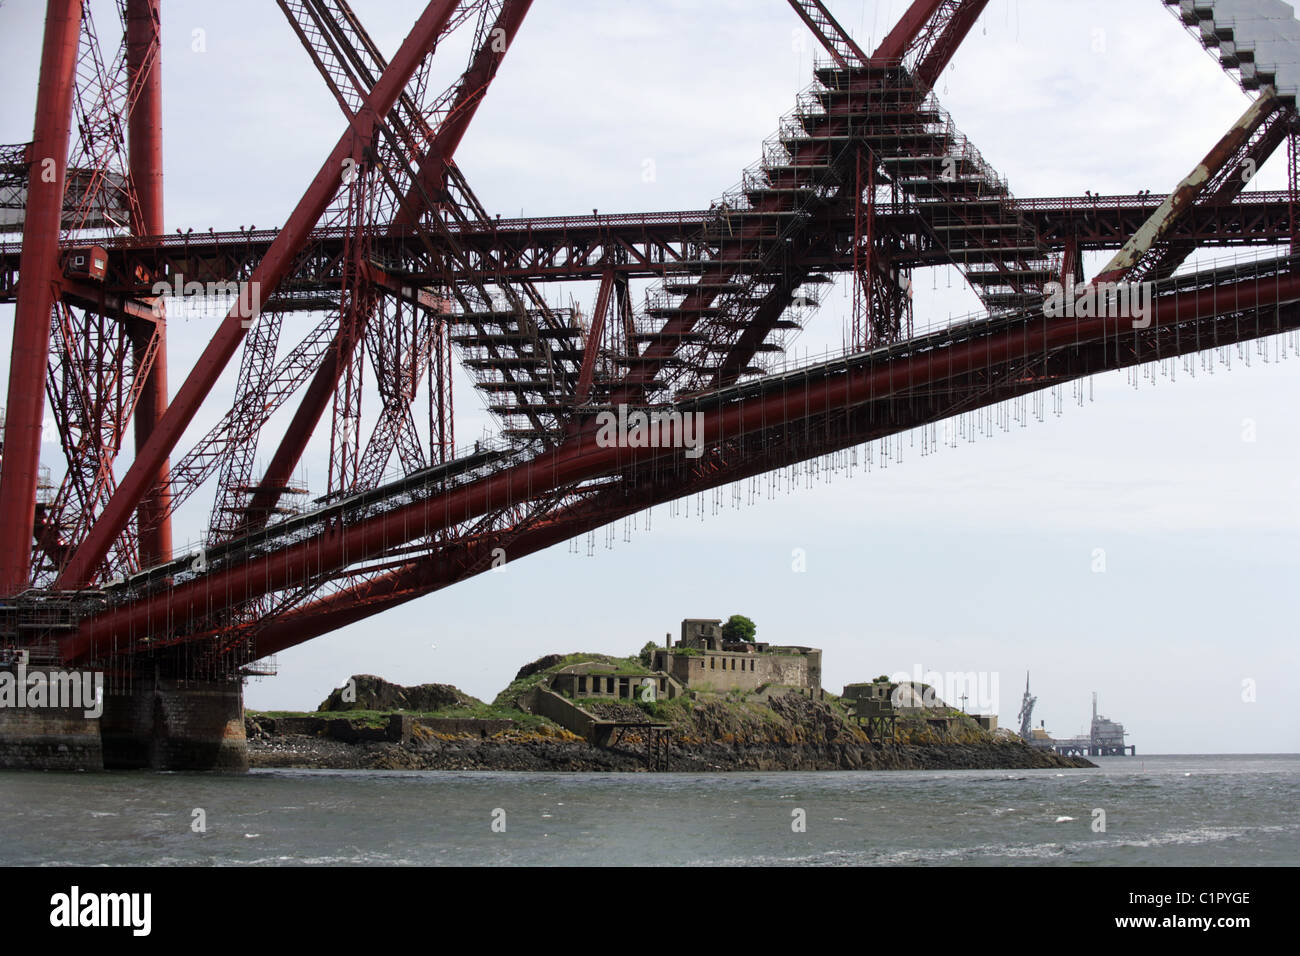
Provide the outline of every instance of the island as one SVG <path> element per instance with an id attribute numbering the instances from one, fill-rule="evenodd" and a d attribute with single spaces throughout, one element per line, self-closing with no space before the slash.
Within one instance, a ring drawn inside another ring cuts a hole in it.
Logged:
<path id="1" fill-rule="evenodd" d="M 372 675 L 356 675 L 330 693 L 314 713 L 248 712 L 244 720 L 252 768 L 574 771 L 760 771 L 1079 768 L 1095 766 L 1088 760 L 1035 747 L 1012 731 L 996 728 L 996 718 L 967 714 L 937 698 L 929 686 L 880 678 L 846 686 L 838 697 L 821 688 L 821 651 L 815 648 L 766 644 L 732 628 L 733 621 L 698 619 L 683 620 L 681 640 L 646 645 L 637 656 L 617 657 L 596 653 L 550 654 L 525 665 L 490 704 L 443 683 L 404 687 Z"/>

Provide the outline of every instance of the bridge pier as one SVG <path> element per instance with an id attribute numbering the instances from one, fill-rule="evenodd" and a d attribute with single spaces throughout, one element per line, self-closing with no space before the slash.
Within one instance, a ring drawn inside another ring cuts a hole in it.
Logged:
<path id="1" fill-rule="evenodd" d="M 77 770 L 99 770 L 103 768 L 102 747 L 92 673 L 45 667 L 28 667 L 7 662 L 0 670 L 0 769 Z M 65 694 L 75 682 L 78 696 L 72 699 Z M 80 697 L 82 687 L 92 688 L 87 700 Z M 51 703 L 66 703 L 70 706 L 50 706 Z"/>
<path id="2" fill-rule="evenodd" d="M 106 694 L 101 730 L 104 769 L 134 769 L 244 772 L 249 766 L 244 722 L 241 679 L 204 681 L 151 677 L 137 680 L 132 688 Z"/>

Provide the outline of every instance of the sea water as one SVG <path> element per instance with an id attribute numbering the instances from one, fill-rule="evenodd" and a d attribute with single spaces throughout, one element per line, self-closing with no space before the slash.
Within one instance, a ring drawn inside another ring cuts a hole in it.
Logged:
<path id="1" fill-rule="evenodd" d="M 1300 755 L 1094 757 L 1098 769 L 1066 770 L 651 774 L 262 770 L 239 776 L 168 773 L 0 773 L 0 864 L 42 865 L 547 864 L 605 865 L 756 864 L 819 865 L 890 864 L 947 865 L 1300 865 Z"/>

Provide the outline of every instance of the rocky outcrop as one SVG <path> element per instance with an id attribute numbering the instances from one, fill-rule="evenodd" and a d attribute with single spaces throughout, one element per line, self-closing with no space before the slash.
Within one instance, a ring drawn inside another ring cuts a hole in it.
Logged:
<path id="1" fill-rule="evenodd" d="M 946 735 L 927 728 L 916 735 L 902 734 L 898 743 L 873 743 L 859 726 L 846 720 L 829 705 L 796 692 L 772 698 L 768 703 L 769 713 L 719 700 L 696 703 L 687 719 L 676 721 L 677 743 L 669 763 L 672 769 L 760 770 L 971 769 L 1014 769 L 1091 767 L 1091 762 L 1033 748 L 1021 741 L 1001 739 L 974 729 Z"/>
<path id="2" fill-rule="evenodd" d="M 319 712 L 335 712 L 360 710 L 386 712 L 398 711 L 427 712 L 481 704 L 477 699 L 465 694 L 451 685 L 435 683 L 406 687 L 391 683 L 375 675 L 354 675 L 344 687 L 336 688 L 318 708 Z M 344 698 L 355 697 L 353 701 Z"/>
<path id="3" fill-rule="evenodd" d="M 1019 739 L 996 737 L 978 730 L 939 735 L 927 728 L 896 743 L 876 744 L 829 704 L 792 692 L 757 706 L 719 699 L 680 703 L 655 719 L 671 722 L 673 733 L 666 769 L 689 772 L 748 770 L 844 770 L 1017 769 L 1090 767 L 1090 762 L 1032 748 Z M 306 729 L 292 722 L 260 720 L 249 735 L 251 763 L 259 767 L 325 767 L 345 769 L 396 769 L 630 771 L 646 769 L 647 742 L 641 730 L 633 727 L 621 736 L 617 747 L 594 747 L 576 735 L 549 725 L 534 730 L 510 729 L 489 736 L 487 727 L 471 733 L 445 732 L 423 726 L 399 737 L 357 734 L 354 743 L 341 742 L 338 735 L 313 736 L 274 732 Z"/>
<path id="4" fill-rule="evenodd" d="M 516 682 L 556 666 L 563 661 L 563 656 L 556 654 L 551 654 L 542 657 L 520 668 L 515 677 Z"/>

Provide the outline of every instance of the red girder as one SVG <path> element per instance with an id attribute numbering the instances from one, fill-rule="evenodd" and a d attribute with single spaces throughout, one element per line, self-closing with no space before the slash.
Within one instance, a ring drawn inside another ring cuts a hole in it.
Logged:
<path id="1" fill-rule="evenodd" d="M 575 395 L 575 405 L 584 405 L 589 397 L 597 356 L 602 344 L 606 317 L 614 284 L 615 275 L 612 269 L 607 269 L 602 277 L 584 350 L 580 375 Z"/>
<path id="2" fill-rule="evenodd" d="M 370 140 L 379 117 L 385 115 L 418 65 L 432 50 L 432 44 L 456 8 L 456 0 L 432 0 L 371 93 L 362 114 L 346 129 L 250 279 L 265 300 L 275 291 L 340 185 L 345 161 L 358 153 L 358 143 Z M 236 350 L 246 331 L 239 304 L 228 314 L 177 393 L 146 444 L 134 460 L 104 512 L 72 556 L 56 585 L 65 588 L 88 582 L 113 541 L 124 528 L 132 510 L 145 495 L 161 467 Z"/>
<path id="3" fill-rule="evenodd" d="M 923 47 L 914 68 L 914 73 L 922 87 L 928 89 L 933 87 L 976 21 L 987 5 L 988 0 L 958 0 L 948 4 L 947 14 L 941 29 L 934 32 L 932 41 Z"/>
<path id="4" fill-rule="evenodd" d="M 1289 246 L 1290 254 L 1295 255 L 1300 249 L 1300 227 L 1297 223 L 1297 211 L 1300 207 L 1300 137 L 1300 133 L 1293 130 L 1287 138 L 1288 181 L 1287 198 L 1288 220 L 1291 226 L 1291 234 Z"/>
<path id="5" fill-rule="evenodd" d="M 160 235 L 165 231 L 163 204 L 163 170 L 161 81 L 160 0 L 126 0 L 126 29 L 127 75 L 132 94 L 129 98 L 128 124 L 130 176 L 137 203 L 130 231 L 136 237 Z M 148 373 L 137 386 L 139 391 L 134 420 L 135 453 L 139 455 L 168 404 L 165 322 L 129 322 L 136 370 L 148 369 Z M 155 477 L 153 490 L 141 501 L 138 512 L 140 562 L 146 567 L 164 560 L 171 555 L 172 539 L 169 512 L 170 481 L 166 459 Z M 151 350 L 154 354 L 150 365 L 144 364 Z"/>
<path id="6" fill-rule="evenodd" d="M 839 24 L 820 0 L 788 0 L 799 16 L 818 38 L 824 47 L 838 65 L 843 68 L 865 65 L 869 59 L 846 30 Z"/>
<path id="7" fill-rule="evenodd" d="M 451 107 L 436 131 L 434 141 L 418 163 L 419 185 L 413 183 L 392 223 L 394 232 L 409 227 L 416 221 L 417 212 L 421 210 L 420 190 L 437 197 L 446 189 L 445 164 L 454 156 L 509 47 L 513 42 L 532 4 L 532 0 L 504 0 L 498 15 L 456 87 Z"/>
<path id="8" fill-rule="evenodd" d="M 832 452 L 936 421 L 975 406 L 956 403 L 950 384 L 935 392 L 936 401 L 884 406 L 878 417 L 865 413 L 875 406 L 863 406 L 863 425 L 853 424 L 841 433 L 784 450 L 778 442 L 761 442 L 761 452 L 713 467 L 697 467 L 692 478 L 660 488 L 640 475 L 632 483 L 634 490 L 619 487 L 609 491 L 611 502 L 584 501 L 515 533 L 476 537 L 454 548 L 444 549 L 294 610 L 255 632 L 256 656 L 273 654 L 459 582 L 488 568 L 496 547 L 506 547 L 511 562 L 663 501 L 715 488 L 820 454 Z M 1076 367 L 1056 371 L 1048 361 L 1039 376 L 1017 376 L 990 389 L 983 404 L 1014 398 L 1078 376 L 1196 351 L 1199 345 L 1191 335 L 1161 343 L 1154 340 L 1161 330 L 1134 335 L 1139 344 L 1115 359 L 1113 340 L 1081 354 Z M 1256 331 L 1231 318 L 1212 333 L 1216 346 L 1251 338 Z M 1286 323 L 1279 319 L 1270 327 L 1277 331 L 1295 327 L 1300 318 L 1293 304 Z M 836 410 L 827 421 L 843 422 L 846 415 Z M 793 433 L 804 438 L 808 429 L 797 427 Z"/>
<path id="9" fill-rule="evenodd" d="M 451 230 L 469 255 L 478 247 L 495 250 L 493 263 L 477 265 L 465 274 L 472 281 L 487 281 L 495 277 L 533 281 L 599 280 L 608 267 L 621 277 L 643 278 L 684 275 L 700 269 L 688 250 L 709 213 L 704 210 L 665 214 L 657 213 L 500 220 L 495 231 Z M 182 270 L 188 261 L 204 267 L 194 278 L 205 282 L 251 271 L 274 239 L 276 230 L 259 230 L 254 234 L 227 233 L 106 240 L 111 278 L 102 288 L 64 278 L 62 296 L 73 305 L 132 311 L 146 320 L 152 312 L 138 300 L 149 295 L 149 285 L 129 275 L 130 263 L 139 263 L 153 275 Z M 1113 250 L 1123 245 L 1165 197 L 1161 194 L 1024 198 L 1012 199 L 1013 211 L 1025 217 L 1046 248 L 1060 253 L 1071 240 L 1082 250 Z M 1245 192 L 1228 204 L 1209 199 L 1192 207 L 1177 228 L 1177 238 L 1205 247 L 1286 245 L 1290 240 L 1290 196 L 1287 190 Z M 315 293 L 338 286 L 337 278 L 324 278 L 324 260 L 335 257 L 343 242 L 338 230 L 321 230 L 313 231 L 311 243 L 322 251 L 321 263 L 305 263 L 285 284 L 306 300 L 283 297 L 274 306 L 284 311 L 318 310 Z M 908 237 L 908 247 L 899 264 L 905 269 L 949 264 L 949 250 L 915 246 L 924 228 L 914 213 L 877 208 L 876 217 L 884 233 Z M 389 293 L 397 293 L 403 284 L 436 282 L 422 260 L 423 246 L 409 236 L 374 238 L 383 257 L 404 262 L 405 283 L 390 282 Z M 17 243 L 0 247 L 0 303 L 13 301 L 21 261 Z M 819 227 L 828 234 L 851 237 L 855 226 L 851 215 L 826 221 Z M 838 254 L 808 260 L 817 271 L 840 271 L 845 267 Z M 979 250 L 953 240 L 954 254 L 979 264 Z M 608 263 L 609 249 L 623 253 L 622 258 Z"/>
<path id="10" fill-rule="evenodd" d="M 1170 245 L 1166 241 L 1195 205 L 1203 200 L 1230 201 L 1241 191 L 1254 173 L 1254 168 L 1266 160 L 1287 134 L 1295 119 L 1294 108 L 1287 106 L 1268 90 L 1260 96 L 1231 127 L 1196 167 L 1159 206 L 1148 221 L 1137 231 L 1096 277 L 1095 283 L 1139 280 L 1172 274 L 1194 247 L 1188 243 Z"/>
<path id="11" fill-rule="evenodd" d="M 987 0 L 915 0 L 871 56 L 871 63 L 881 66 L 901 65 L 909 57 L 913 58 L 912 71 L 918 87 L 927 91 L 932 88 L 955 52 L 987 5 Z"/>
<path id="12" fill-rule="evenodd" d="M 82 5 L 80 0 L 51 0 L 47 10 L 33 140 L 28 156 L 31 171 L 22 246 L 22 271 L 26 279 L 19 290 L 15 316 L 4 438 L 3 466 L 0 470 L 0 593 L 13 594 L 26 587 L 32 546 L 51 317 L 60 270 L 58 241 L 60 233 L 72 113 L 73 81 L 81 27 Z"/>
<path id="13" fill-rule="evenodd" d="M 202 615 L 214 603 L 239 603 L 269 592 L 289 588 L 348 565 L 377 558 L 389 549 L 483 514 L 640 463 L 680 455 L 681 449 L 602 447 L 592 429 L 541 457 L 433 498 L 419 500 L 357 523 L 335 524 L 323 534 L 222 569 L 84 622 L 76 635 L 60 642 L 62 659 L 71 662 L 131 647 L 143 637 L 180 627 Z M 702 409 L 701 433 L 707 446 L 820 414 L 888 397 L 899 389 L 912 390 L 983 369 L 1094 341 L 1118 342 L 1123 333 L 1115 318 L 1080 318 L 1068 323 L 1034 313 L 1011 329 L 979 334 L 960 342 L 907 355 L 882 367 L 848 367 L 827 371 L 821 381 L 718 410 Z M 1289 276 L 1268 282 L 1248 281 L 1163 296 L 1153 300 L 1149 327 L 1156 329 L 1186 321 L 1300 301 L 1300 276 Z"/>
<path id="14" fill-rule="evenodd" d="M 156 361 L 161 359 L 162 325 L 148 305 L 117 300 L 95 282 L 64 279 L 61 301 L 53 316 L 47 390 L 68 466 L 53 500 L 40 508 L 40 529 L 33 555 L 31 581 L 38 586 L 48 584 L 68 554 L 67 542 L 76 542 L 112 492 L 115 460 L 125 442 L 126 428 L 140 401 L 158 401 L 156 386 L 150 387 Z M 74 85 L 75 134 L 70 144 L 68 166 L 80 172 L 65 191 L 65 240 L 76 241 L 87 226 L 118 231 L 143 228 L 144 211 L 132 183 L 121 122 L 134 116 L 138 102 L 148 91 L 153 62 L 150 39 L 132 35 L 132 25 L 126 22 L 122 47 L 107 66 L 89 6 L 84 6 Z M 138 566 L 138 550 L 130 529 L 116 544 L 108 562 L 110 572 L 130 572 Z M 147 420 L 137 428 L 137 435 L 150 426 Z M 119 12 L 126 18 L 126 3 L 119 3 Z M 139 155 L 148 157 L 147 144 Z"/>
<path id="15" fill-rule="evenodd" d="M 912 4 L 878 46 L 872 55 L 872 59 L 887 64 L 899 64 L 912 49 L 932 21 L 945 5 L 951 5 L 955 0 L 915 0 Z"/>
<path id="16" fill-rule="evenodd" d="M 1267 308 L 1296 319 L 1300 275 L 1171 293 L 1155 301 L 1150 330 L 1130 332 L 1109 319 L 1050 320 L 1025 311 L 911 352 L 895 271 L 950 261 L 1002 278 L 1008 296 L 1035 297 L 1040 276 L 1077 270 L 1082 249 L 1120 246 L 1158 203 L 1142 197 L 1016 203 L 942 113 L 936 125 L 927 94 L 985 6 L 987 0 L 917 0 L 869 59 L 818 0 L 789 0 L 844 72 L 819 70 L 821 109 L 803 112 L 781 158 L 748 172 L 740 190 L 753 217 L 732 229 L 728 211 L 491 222 L 450 159 L 529 8 L 530 0 L 432 1 L 387 68 L 343 0 L 280 0 L 311 21 L 300 33 L 350 118 L 350 125 L 281 231 L 254 237 L 141 238 L 162 231 L 157 0 L 127 0 L 134 242 L 110 243 L 113 278 L 100 289 L 58 279 L 58 243 L 24 243 L 19 265 L 0 248 L 0 302 L 11 293 L 21 266 L 20 318 L 50 277 L 50 300 L 87 305 L 86 331 L 114 315 L 134 332 L 136 383 L 119 355 L 113 373 L 92 381 L 74 349 L 60 354 L 71 375 L 50 396 L 87 448 L 70 452 L 67 490 L 100 516 L 82 539 L 45 526 L 37 540 L 55 566 L 68 559 L 57 586 L 80 586 L 135 551 L 130 517 L 137 513 L 146 564 L 168 555 L 167 516 L 220 461 L 229 523 L 212 531 L 237 557 L 153 592 L 155 575 L 108 592 L 123 603 L 86 617 L 59 650 L 70 663 L 201 641 L 204 660 L 283 649 L 477 573 L 495 547 L 508 546 L 511 560 L 655 503 L 812 454 L 797 438 L 813 421 L 854 420 L 827 448 L 883 434 L 868 415 L 890 407 L 889 429 L 1073 378 L 1137 361 L 1161 335 L 1183 335 L 1178 348 L 1191 351 L 1219 316 Z M 452 459 L 451 346 L 452 337 L 488 374 L 479 383 L 556 446 L 448 491 L 403 497 L 387 511 L 348 513 L 305 541 L 266 521 L 329 403 L 335 403 L 330 490 L 335 495 L 375 486 L 395 447 L 407 477 Z M 278 324 L 250 342 L 232 309 L 167 411 L 161 324 L 145 321 L 148 295 L 128 278 L 133 267 L 162 274 L 192 260 L 218 278 L 251 273 L 271 316 L 336 295 L 341 317 L 273 369 Z M 863 286 L 855 303 L 855 344 L 903 343 L 885 359 L 808 369 L 804 381 L 729 389 L 767 343 L 797 288 L 812 272 L 843 271 L 849 254 Z M 1164 277 L 1197 241 L 1275 243 L 1282 221 L 1294 250 L 1297 164 L 1293 156 L 1287 194 L 1234 202 L 1236 182 L 1213 181 L 1167 219 L 1142 268 Z M 668 449 L 601 448 L 580 405 L 669 395 L 680 385 L 722 392 L 697 398 L 710 451 L 689 469 Z M 468 68 L 427 121 L 415 104 L 423 90 L 421 67 L 436 37 L 478 8 L 480 39 Z M 173 469 L 175 499 L 165 481 L 170 452 L 241 341 L 246 342 L 237 409 Z M 14 422 L 32 417 L 14 398 L 14 374 L 0 494 L 0 587 L 8 569 L 15 482 L 32 455 Z M 637 326 L 626 287 L 629 276 L 695 276 L 674 318 Z M 961 160 L 987 181 L 903 190 L 904 168 L 925 179 L 925 142 L 944 121 Z M 599 278 L 596 307 L 586 334 L 557 320 L 528 281 Z M 311 383 L 257 490 L 244 502 L 259 428 L 310 374 Z M 1224 169 L 1243 157 L 1261 162 L 1293 128 L 1272 113 L 1236 141 Z M 365 454 L 340 423 L 359 421 L 362 363 L 368 358 L 383 405 Z M 878 127 L 917 125 L 920 148 L 890 153 L 865 137 L 842 155 L 829 143 L 859 135 L 864 118 Z M 337 206 L 340 161 L 367 158 L 366 148 L 393 151 L 352 190 L 351 205 Z M 137 457 L 114 493 L 111 453 L 132 408 L 136 413 Z M 430 459 L 425 459 L 411 410 L 419 379 L 428 372 Z M 916 100 L 866 113 L 855 99 L 869 88 Z M 698 315 L 732 308 L 703 350 Z M 877 204 L 875 186 L 942 202 Z M 69 326 L 60 335 L 110 355 L 115 346 Z M 1011 252 L 962 229 L 982 225 L 1014 238 Z M 771 223 L 794 212 L 809 213 L 801 234 L 788 237 Z M 835 195 L 810 205 L 776 197 L 812 186 Z M 857 163 L 853 183 L 808 172 L 846 162 Z M 1001 189 L 993 213 L 966 198 L 988 199 L 987 184 Z M 689 372 L 665 385 L 658 374 L 676 361 Z M 508 306 L 486 303 L 488 286 L 503 290 Z M 314 231 L 333 199 L 339 218 Z M 544 354 L 549 368 L 514 374 Z M 129 393 L 113 404 L 102 397 L 120 384 Z M 895 411 L 916 400 L 913 418 Z"/>
<path id="17" fill-rule="evenodd" d="M 421 184 L 412 185 L 388 230 L 390 234 L 410 229 L 417 215 L 428 211 L 424 197 L 442 195 L 445 189 L 445 170 L 471 121 L 499 64 L 531 4 L 531 0 L 506 0 L 493 28 L 487 32 L 468 69 L 455 88 L 452 110 L 435 134 L 420 162 Z M 340 336 L 313 377 L 248 506 L 250 526 L 257 527 L 270 512 L 297 465 L 352 356 L 356 341 Z M 422 188 L 427 184 L 435 186 L 432 190 Z"/>

